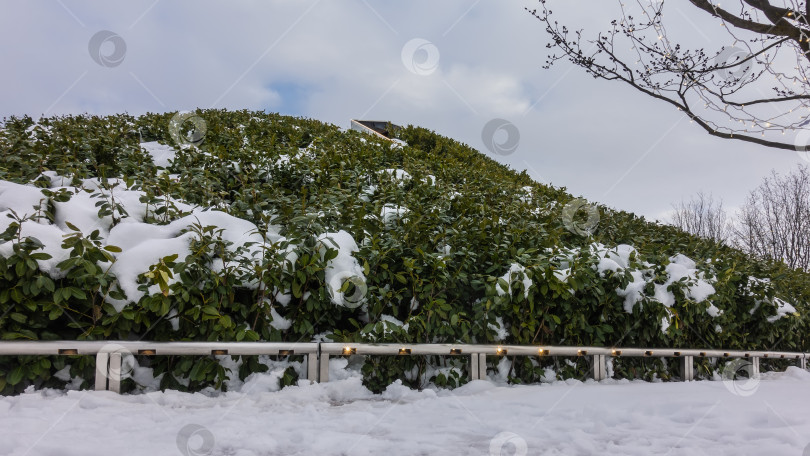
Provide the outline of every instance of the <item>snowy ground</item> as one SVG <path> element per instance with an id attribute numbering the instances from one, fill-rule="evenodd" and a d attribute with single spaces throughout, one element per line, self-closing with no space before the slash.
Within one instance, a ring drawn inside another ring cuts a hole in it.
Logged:
<path id="1" fill-rule="evenodd" d="M 598 454 L 647 455 L 803 455 L 810 454 L 810 412 L 806 406 L 810 391 L 810 373 L 792 367 L 785 373 L 769 373 L 757 382 L 704 381 L 685 383 L 653 383 L 606 380 L 600 383 L 571 381 L 529 386 L 497 385 L 488 381 L 476 381 L 453 391 L 414 391 L 396 384 L 380 395 L 373 395 L 361 386 L 358 376 L 323 384 L 289 387 L 277 392 L 258 392 L 263 382 L 253 382 L 255 391 L 224 393 L 217 397 L 171 392 L 121 396 L 108 392 L 78 391 L 39 391 L 0 399 L 0 455 L 229 455 L 585 455 Z"/>

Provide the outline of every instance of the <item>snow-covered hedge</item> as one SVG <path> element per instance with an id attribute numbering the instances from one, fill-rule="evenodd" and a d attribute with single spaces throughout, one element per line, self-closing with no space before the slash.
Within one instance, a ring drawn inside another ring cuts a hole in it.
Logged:
<path id="1" fill-rule="evenodd" d="M 314 121 L 246 111 L 210 111 L 195 113 L 208 127 L 202 142 L 176 144 L 187 131 L 177 132 L 171 114 L 161 115 L 6 119 L 0 134 L 0 326 L 3 339 L 91 339 L 442 342 L 807 349 L 805 307 L 810 293 L 807 274 L 751 259 L 734 250 L 600 206 L 580 213 L 588 220 L 571 221 L 571 196 L 561 189 L 540 185 L 463 145 L 420 128 L 404 128 L 398 145 Z M 162 387 L 195 390 L 269 369 L 252 357 L 236 361 L 161 357 L 140 360 Z M 362 359 L 365 383 L 377 391 L 399 378 L 411 385 L 457 385 L 466 379 L 467 360 L 399 357 Z M 0 391 L 11 394 L 30 384 L 56 386 L 93 379 L 91 358 L 0 357 Z M 489 366 L 515 381 L 536 381 L 554 376 L 582 376 L 588 367 L 582 362 L 520 358 Z M 610 366 L 618 375 L 667 378 L 673 371 L 663 361 L 620 359 Z M 590 235 L 570 228 L 572 223 L 592 223 L 595 213 L 599 222 Z M 294 383 L 301 365 L 294 362 L 279 381 Z M 710 375 L 713 367 L 707 359 L 698 374 Z"/>

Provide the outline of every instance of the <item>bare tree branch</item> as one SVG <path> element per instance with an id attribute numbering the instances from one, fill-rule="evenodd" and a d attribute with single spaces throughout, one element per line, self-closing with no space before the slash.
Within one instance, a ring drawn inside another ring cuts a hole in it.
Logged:
<path id="1" fill-rule="evenodd" d="M 687 3 L 662 0 L 617 0 L 617 17 L 605 23 L 607 27 L 587 39 L 584 31 L 571 29 L 553 19 L 548 4 L 559 0 L 538 0 L 542 8 L 528 11 L 542 23 L 553 41 L 546 47 L 562 52 L 549 54 L 545 65 L 546 69 L 561 59 L 567 59 L 596 78 L 622 82 L 651 97 L 669 103 L 712 136 L 739 140 L 785 150 L 806 150 L 810 137 L 807 118 L 810 113 L 810 31 L 807 0 L 780 0 L 778 5 L 767 0 L 731 0 L 721 8 L 707 0 L 691 0 Z M 726 45 L 713 50 L 701 48 L 690 49 L 670 37 L 664 20 L 665 4 L 675 7 L 694 7 L 711 15 L 698 18 L 715 22 L 715 30 L 706 30 L 713 38 L 727 36 Z M 736 2 L 740 9 L 728 9 Z"/>
<path id="2" fill-rule="evenodd" d="M 737 216 L 738 224 L 735 230 L 736 241 L 739 247 L 753 255 L 772 260 L 783 261 L 792 268 L 810 269 L 810 172 L 807 167 L 801 167 L 796 171 L 784 177 L 773 172 L 759 187 L 750 193 L 746 203 Z"/>
<path id="3" fill-rule="evenodd" d="M 721 200 L 715 200 L 712 195 L 700 192 L 688 201 L 682 201 L 673 207 L 674 211 L 669 223 L 687 232 L 700 237 L 713 240 L 719 243 L 726 243 L 731 237 L 733 230 Z"/>

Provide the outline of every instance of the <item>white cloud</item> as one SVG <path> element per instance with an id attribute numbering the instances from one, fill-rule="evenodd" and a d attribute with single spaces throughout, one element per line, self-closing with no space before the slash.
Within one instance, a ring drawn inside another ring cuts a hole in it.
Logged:
<path id="1" fill-rule="evenodd" d="M 172 1 L 153 4 L 73 1 L 60 6 L 54 3 L 20 2 L 6 4 L 0 20 L 0 61 L 4 62 L 0 78 L 0 115 L 29 114 L 140 112 L 215 107 L 279 110 L 284 114 L 304 115 L 347 127 L 349 118 L 361 116 L 421 125 L 483 150 L 481 128 L 495 116 L 512 121 L 520 130 L 521 143 L 514 155 L 493 157 L 537 178 L 609 205 L 654 217 L 693 191 L 703 189 L 723 198 L 728 206 L 740 205 L 746 195 L 772 167 L 785 171 L 800 162 L 795 153 L 774 151 L 752 145 L 712 138 L 680 117 L 674 110 L 621 85 L 594 80 L 566 62 L 544 71 L 547 38 L 540 22 L 522 9 L 523 3 L 533 9 L 537 3 L 500 1 L 386 2 L 381 0 L 331 2 L 279 1 L 253 2 Z M 98 30 L 113 30 L 127 42 L 127 54 L 121 66 L 105 69 L 91 60 L 87 41 Z M 436 71 L 424 77 L 409 72 L 400 59 L 403 45 L 413 38 L 429 40 L 441 55 Z M 579 17 L 587 27 L 609 17 L 597 12 L 583 17 L 583 1 L 555 2 L 555 12 Z M 699 39 L 691 24 L 682 28 Z"/>

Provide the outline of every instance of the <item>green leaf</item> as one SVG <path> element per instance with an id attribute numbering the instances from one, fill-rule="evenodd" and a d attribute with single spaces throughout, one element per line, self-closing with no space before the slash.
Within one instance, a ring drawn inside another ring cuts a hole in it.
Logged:
<path id="1" fill-rule="evenodd" d="M 83 266 L 85 270 L 88 274 L 92 275 L 96 273 L 96 267 L 92 262 L 88 261 L 83 261 Z"/>
<path id="2" fill-rule="evenodd" d="M 298 281 L 294 281 L 292 285 L 292 293 L 295 298 L 300 299 L 303 295 L 301 285 Z"/>
<path id="3" fill-rule="evenodd" d="M 54 320 L 56 319 L 63 314 L 63 310 L 61 307 L 55 306 L 49 313 L 49 320 Z"/>
<path id="4" fill-rule="evenodd" d="M 194 381 L 200 381 L 204 379 L 203 361 L 199 361 L 194 364 L 189 375 L 190 379 Z"/>
<path id="5" fill-rule="evenodd" d="M 202 308 L 202 312 L 207 315 L 216 316 L 218 317 L 220 315 L 216 308 L 212 306 L 209 305 Z"/>
<path id="6" fill-rule="evenodd" d="M 78 299 L 82 300 L 86 300 L 87 298 L 85 292 L 79 289 L 74 287 L 70 287 L 69 290 L 72 295 Z"/>
<path id="7" fill-rule="evenodd" d="M 19 383 L 24 377 L 25 371 L 23 366 L 19 366 L 13 370 L 7 378 L 8 383 L 13 386 Z"/>

